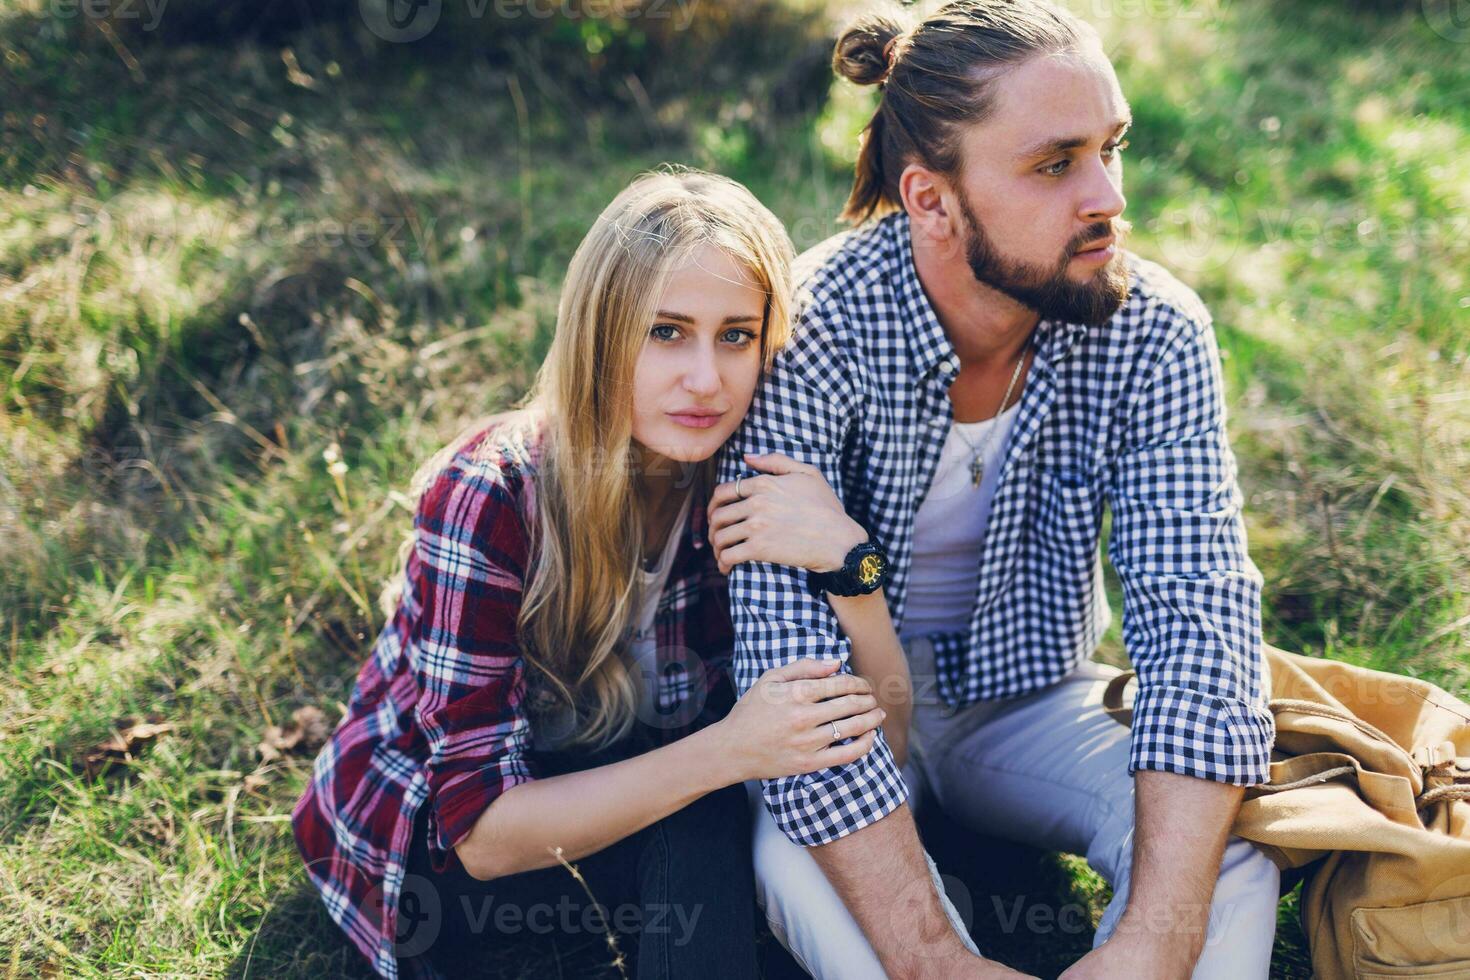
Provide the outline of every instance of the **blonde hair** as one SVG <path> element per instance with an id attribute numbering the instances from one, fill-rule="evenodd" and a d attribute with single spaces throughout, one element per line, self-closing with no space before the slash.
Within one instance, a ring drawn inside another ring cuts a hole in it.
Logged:
<path id="1" fill-rule="evenodd" d="M 634 369 L 667 282 L 703 246 L 717 246 L 746 268 L 766 297 L 760 348 L 763 373 L 790 338 L 789 275 L 794 250 L 782 223 L 738 182 L 692 169 L 670 168 L 640 175 L 609 204 L 581 242 L 570 263 L 560 297 L 555 335 L 533 386 L 514 412 L 492 418 L 508 424 L 502 438 L 541 437 L 531 535 L 531 564 L 516 627 L 529 673 L 576 712 L 578 724 L 568 741 L 601 748 L 630 732 L 637 712 L 637 688 L 622 654 L 634 614 L 636 574 L 644 529 L 633 480 L 632 403 Z M 491 420 L 482 420 L 423 466 L 413 481 L 416 492 Z M 713 459 L 695 465 L 691 490 L 697 507 L 714 484 Z M 381 597 L 386 609 L 397 600 L 392 587 Z"/>

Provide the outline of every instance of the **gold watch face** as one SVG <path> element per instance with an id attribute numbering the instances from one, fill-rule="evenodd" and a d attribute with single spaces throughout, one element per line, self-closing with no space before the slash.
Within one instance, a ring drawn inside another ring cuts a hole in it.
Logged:
<path id="1" fill-rule="evenodd" d="M 879 580 L 882 572 L 882 563 L 878 555 L 868 554 L 861 559 L 857 572 L 859 580 L 865 585 L 871 585 Z"/>

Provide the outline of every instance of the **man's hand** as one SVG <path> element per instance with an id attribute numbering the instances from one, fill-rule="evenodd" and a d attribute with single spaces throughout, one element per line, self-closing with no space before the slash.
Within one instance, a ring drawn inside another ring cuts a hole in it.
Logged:
<path id="1" fill-rule="evenodd" d="M 1059 980 L 1114 980 L 1125 977 L 1129 980 L 1180 980 L 1191 975 L 1197 955 L 1164 939 L 1136 932 L 1123 933 L 1121 921 L 1118 930 L 1101 946 L 1091 951 L 1061 975 Z"/>

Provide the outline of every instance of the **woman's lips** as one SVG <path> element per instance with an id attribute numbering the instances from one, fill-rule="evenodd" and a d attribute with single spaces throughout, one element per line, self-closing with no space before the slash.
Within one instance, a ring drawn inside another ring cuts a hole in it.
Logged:
<path id="1" fill-rule="evenodd" d="M 679 424 L 687 427 L 704 429 L 711 427 L 718 423 L 722 417 L 723 413 L 716 415 L 691 415 L 670 413 L 669 417 Z"/>

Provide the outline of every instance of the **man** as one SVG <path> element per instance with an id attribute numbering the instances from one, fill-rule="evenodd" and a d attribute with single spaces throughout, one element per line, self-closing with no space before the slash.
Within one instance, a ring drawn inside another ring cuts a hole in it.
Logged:
<path id="1" fill-rule="evenodd" d="M 1043 0 L 959 0 L 909 30 L 871 16 L 842 35 L 833 64 L 849 80 L 882 86 L 881 103 L 866 131 L 846 217 L 860 225 L 806 254 L 799 264 L 796 331 L 723 458 L 722 480 L 743 479 L 742 496 L 763 491 L 740 454 L 781 451 L 821 471 L 879 551 L 855 549 L 848 568 L 811 581 L 798 569 L 748 562 L 730 570 L 738 682 L 747 689 L 765 669 L 805 656 L 847 658 L 850 649 L 822 592 L 851 595 L 881 586 L 914 678 L 909 774 L 963 824 L 1084 855 L 1115 889 L 1093 949 L 1067 977 L 1266 977 L 1280 877 L 1263 854 L 1228 834 L 1245 786 L 1266 781 L 1274 733 L 1260 648 L 1260 576 L 1248 557 L 1210 316 L 1198 297 L 1159 266 L 1123 252 L 1122 160 L 1131 113 L 1094 30 Z M 763 796 L 777 827 L 813 857 L 889 977 L 1016 975 L 970 953 L 946 925 L 906 803 L 909 794 L 885 739 L 860 761 L 812 775 L 766 781 Z M 1100 691 L 1114 670 L 1089 661 L 1109 621 L 1099 553 L 1104 505 L 1112 511 L 1109 557 L 1124 586 L 1123 640 L 1140 680 L 1131 735 L 1101 712 Z M 797 954 L 817 974 L 843 955 L 842 908 L 822 907 L 789 881 L 764 887 L 791 922 L 808 922 Z"/>

